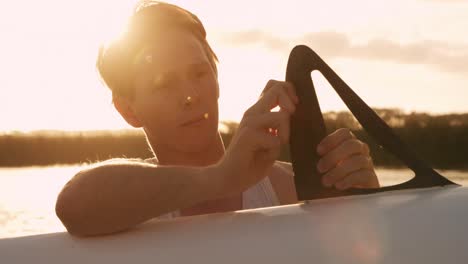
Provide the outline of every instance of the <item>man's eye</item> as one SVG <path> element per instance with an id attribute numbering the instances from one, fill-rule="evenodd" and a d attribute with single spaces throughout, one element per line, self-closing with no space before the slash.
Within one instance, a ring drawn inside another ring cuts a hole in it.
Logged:
<path id="1" fill-rule="evenodd" d="M 151 87 L 154 89 L 152 90 L 159 90 L 164 89 L 170 86 L 171 86 L 171 80 L 170 80 L 166 78 L 159 77 L 155 77 L 153 80 Z"/>

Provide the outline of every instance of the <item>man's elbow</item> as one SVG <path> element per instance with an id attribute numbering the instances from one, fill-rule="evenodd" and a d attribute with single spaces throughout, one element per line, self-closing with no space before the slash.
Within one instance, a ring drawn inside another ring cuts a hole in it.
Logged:
<path id="1" fill-rule="evenodd" d="M 124 228 L 115 227 L 108 223 L 109 224 L 100 223 L 104 221 L 97 220 L 96 216 L 89 214 L 89 210 L 80 198 L 73 195 L 73 194 L 63 190 L 59 195 L 56 202 L 55 211 L 57 216 L 65 227 L 70 235 L 78 237 L 85 237 L 107 235 L 124 231 Z"/>
<path id="2" fill-rule="evenodd" d="M 73 198 L 72 194 L 65 190 L 62 190 L 57 199 L 55 207 L 55 211 L 57 216 L 70 234 L 74 236 L 87 236 L 87 235 L 83 227 L 83 223 L 80 219 L 80 214 L 80 210 L 77 206 Z"/>
<path id="3" fill-rule="evenodd" d="M 80 179 L 84 172 L 80 172 L 71 179 L 63 188 L 59 194 L 56 201 L 55 210 L 57 216 L 67 230 L 70 235 L 82 237 L 96 235 L 96 233 L 91 231 L 92 227 L 90 224 L 91 223 L 87 212 L 89 209 L 86 204 L 86 191 L 80 188 Z"/>
<path id="4" fill-rule="evenodd" d="M 66 187 L 58 195 L 55 207 L 55 211 L 57 216 L 65 227 L 70 235 L 80 237 L 84 237 L 100 235 L 104 234 L 93 222 L 93 217 L 89 213 L 89 209 L 85 202 L 86 198 L 75 191 L 68 186 L 64 186 Z"/>

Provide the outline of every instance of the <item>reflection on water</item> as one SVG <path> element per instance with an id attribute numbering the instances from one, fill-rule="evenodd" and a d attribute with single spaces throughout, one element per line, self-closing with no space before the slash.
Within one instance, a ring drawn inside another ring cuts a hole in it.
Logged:
<path id="1" fill-rule="evenodd" d="M 0 168 L 0 238 L 64 231 L 65 230 L 58 218 L 55 215 L 55 201 L 58 194 L 62 187 L 81 167 L 78 166 L 54 167 L 49 167 L 9 168 Z"/>
<path id="2" fill-rule="evenodd" d="M 45 233 L 65 231 L 61 223 L 55 215 L 55 202 L 57 195 L 63 186 L 76 172 L 80 170 L 80 166 L 52 166 L 50 167 L 10 168 L 0 168 L 0 238 L 13 237 Z M 376 170 L 382 185 L 391 185 L 405 181 L 411 178 L 413 175 L 411 171 L 404 169 L 381 169 Z M 438 171 L 443 175 L 456 182 L 463 185 L 468 186 L 468 171 L 457 171 L 450 170 L 446 171 Z"/>

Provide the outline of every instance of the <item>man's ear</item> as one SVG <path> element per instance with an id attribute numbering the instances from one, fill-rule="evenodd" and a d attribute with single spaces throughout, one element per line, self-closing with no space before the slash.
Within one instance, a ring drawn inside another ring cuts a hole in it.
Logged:
<path id="1" fill-rule="evenodd" d="M 128 124 L 136 128 L 138 128 L 142 127 L 142 124 L 136 115 L 132 107 L 130 100 L 124 97 L 120 96 L 113 96 L 113 100 L 114 106 L 116 109 L 125 120 Z"/>

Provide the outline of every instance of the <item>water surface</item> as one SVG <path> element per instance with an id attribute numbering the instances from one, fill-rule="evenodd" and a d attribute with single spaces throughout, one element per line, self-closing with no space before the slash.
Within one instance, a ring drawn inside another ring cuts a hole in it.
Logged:
<path id="1" fill-rule="evenodd" d="M 49 167 L 5 168 L 0 168 L 0 238 L 13 237 L 55 232 L 66 231 L 55 214 L 55 203 L 58 193 L 68 180 L 77 172 L 82 168 L 79 166 L 51 166 Z M 402 182 L 412 177 L 412 172 L 406 169 L 392 169 L 378 168 L 377 173 L 382 185 L 390 185 Z M 440 171 L 443 175 L 456 182 L 463 185 L 468 186 L 468 171 L 462 171 L 449 170 L 445 171 Z"/>

